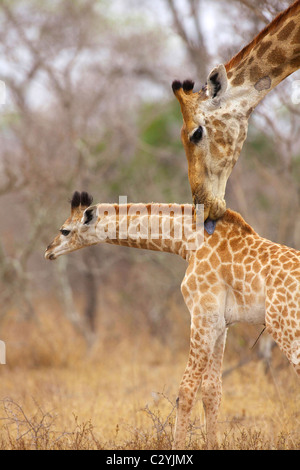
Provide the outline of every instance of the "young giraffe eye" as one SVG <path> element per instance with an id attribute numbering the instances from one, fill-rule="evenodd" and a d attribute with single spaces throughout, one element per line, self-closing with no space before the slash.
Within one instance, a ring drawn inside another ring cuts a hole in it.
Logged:
<path id="1" fill-rule="evenodd" d="M 63 236 L 68 236 L 69 235 L 71 231 L 69 230 L 61 229 L 60 231 Z"/>
<path id="2" fill-rule="evenodd" d="M 200 143 L 198 142 L 202 139 L 203 133 L 203 127 L 201 126 L 200 125 L 190 138 L 190 141 L 194 143 L 195 144 Z"/>

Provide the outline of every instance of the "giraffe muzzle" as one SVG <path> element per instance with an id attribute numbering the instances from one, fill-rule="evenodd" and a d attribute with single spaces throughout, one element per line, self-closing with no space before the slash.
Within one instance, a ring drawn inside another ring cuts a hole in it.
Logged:
<path id="1" fill-rule="evenodd" d="M 199 204 L 204 204 L 204 220 L 209 218 L 212 220 L 217 220 L 225 214 L 226 208 L 226 203 L 224 199 L 207 193 L 201 194 L 199 195 L 196 191 L 193 195 L 193 199 L 194 205 Z"/>
<path id="2" fill-rule="evenodd" d="M 45 253 L 45 258 L 49 260 L 55 260 L 56 258 L 55 254 L 52 252 L 48 252 L 48 248 Z"/>

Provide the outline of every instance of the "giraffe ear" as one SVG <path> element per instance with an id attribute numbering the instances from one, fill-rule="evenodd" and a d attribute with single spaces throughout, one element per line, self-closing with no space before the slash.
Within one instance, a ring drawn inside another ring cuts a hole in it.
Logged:
<path id="1" fill-rule="evenodd" d="M 83 216 L 81 221 L 83 225 L 91 225 L 96 222 L 97 218 L 97 205 L 96 205 L 88 207 L 85 211 L 84 210 Z"/>
<path id="2" fill-rule="evenodd" d="M 208 76 L 207 81 L 207 90 L 209 98 L 220 98 L 225 92 L 227 88 L 228 84 L 228 82 L 226 70 L 224 65 L 220 64 L 211 71 Z"/>

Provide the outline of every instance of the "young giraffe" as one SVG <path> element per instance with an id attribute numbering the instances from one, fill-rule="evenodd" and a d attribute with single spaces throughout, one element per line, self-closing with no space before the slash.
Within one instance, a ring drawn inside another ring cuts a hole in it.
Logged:
<path id="1" fill-rule="evenodd" d="M 59 256 L 81 248 L 103 242 L 145 249 L 164 251 L 181 255 L 189 264 L 181 286 L 183 297 L 191 315 L 191 333 L 189 359 L 180 385 L 178 397 L 174 449 L 184 449 L 189 417 L 199 386 L 201 387 L 206 419 L 207 440 L 209 449 L 216 446 L 217 419 L 221 398 L 221 372 L 227 327 L 236 322 L 247 322 L 253 324 L 263 324 L 300 375 L 300 252 L 262 238 L 236 213 L 228 209 L 216 223 L 215 232 L 211 235 L 204 233 L 201 245 L 191 244 L 199 234 L 196 230 L 192 205 L 155 205 L 130 204 L 126 205 L 102 204 L 90 206 L 92 199 L 85 193 L 75 192 L 71 204 L 71 215 L 62 226 L 59 234 L 47 248 L 45 255 L 46 259 L 53 260 Z M 184 215 L 190 211 L 190 217 L 184 222 L 187 226 L 181 238 L 174 236 L 181 233 L 177 226 L 182 224 Z M 162 234 L 167 225 L 168 238 L 164 239 Z M 154 238 L 152 230 L 156 223 L 158 230 Z"/>
<path id="2" fill-rule="evenodd" d="M 173 82 L 173 90 L 180 104 L 183 117 L 181 136 L 188 162 L 188 175 L 194 202 L 205 205 L 205 218 L 217 219 L 226 211 L 226 204 L 224 198 L 227 181 L 238 158 L 247 135 L 248 120 L 255 107 L 280 82 L 300 67 L 300 0 L 298 0 L 279 15 L 245 47 L 226 64 L 215 67 L 209 74 L 206 85 L 199 93 L 193 93 L 194 84 L 191 80 Z"/>

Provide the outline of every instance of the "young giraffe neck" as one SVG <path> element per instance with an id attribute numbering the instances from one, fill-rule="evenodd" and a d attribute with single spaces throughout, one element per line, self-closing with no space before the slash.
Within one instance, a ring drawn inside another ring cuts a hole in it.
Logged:
<path id="1" fill-rule="evenodd" d="M 194 218 L 194 207 L 190 204 L 123 204 L 97 204 L 98 212 L 98 220 L 96 227 L 95 234 L 91 240 L 92 244 L 97 243 L 95 236 L 100 233 L 98 242 L 103 242 L 118 245 L 150 250 L 167 252 L 177 254 L 186 259 L 189 257 L 189 250 L 188 243 L 193 240 L 195 227 Z M 110 236 L 103 240 L 102 236 L 103 232 L 109 230 Z"/>
<path id="2" fill-rule="evenodd" d="M 244 220 L 239 214 L 228 209 L 218 221 L 215 228 L 215 236 L 208 234 L 206 230 L 197 232 L 194 214 L 194 206 L 190 204 L 130 204 L 126 205 L 108 204 L 100 204 L 97 206 L 99 211 L 98 222 L 101 228 L 96 228 L 95 233 L 86 244 L 105 243 L 142 249 L 167 252 L 176 254 L 188 261 L 192 253 L 204 247 L 215 246 L 214 240 L 228 240 L 235 237 L 246 237 L 257 233 Z M 112 235 L 103 240 L 102 234 L 108 230 Z M 153 230 L 158 235 L 153 236 Z M 103 214 L 107 214 L 104 219 Z"/>
<path id="3" fill-rule="evenodd" d="M 252 106 L 255 107 L 265 95 L 289 75 L 299 69 L 300 65 L 300 0 L 297 0 L 287 9 L 281 13 L 245 47 L 225 65 L 227 75 L 229 82 L 232 87 L 246 87 L 252 90 L 251 96 Z"/>

